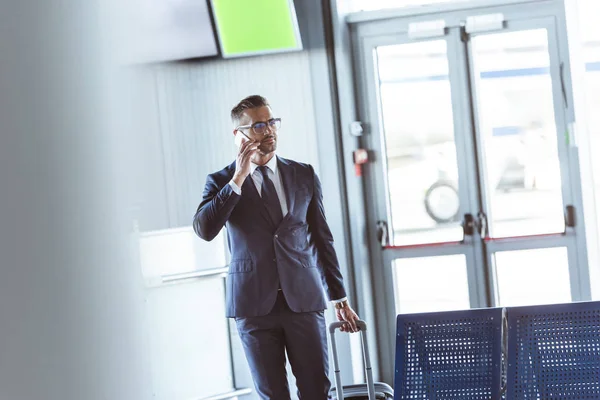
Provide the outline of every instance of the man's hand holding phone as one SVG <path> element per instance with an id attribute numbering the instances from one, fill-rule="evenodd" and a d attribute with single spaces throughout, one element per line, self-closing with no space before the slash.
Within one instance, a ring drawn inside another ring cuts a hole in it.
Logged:
<path id="1" fill-rule="evenodd" d="M 239 147 L 238 155 L 236 161 L 236 170 L 234 175 L 233 180 L 237 186 L 241 188 L 245 180 L 250 173 L 251 169 L 251 160 L 253 155 L 258 151 L 258 147 L 261 142 L 255 141 L 251 141 L 246 139 L 242 141 L 242 143 Z"/>

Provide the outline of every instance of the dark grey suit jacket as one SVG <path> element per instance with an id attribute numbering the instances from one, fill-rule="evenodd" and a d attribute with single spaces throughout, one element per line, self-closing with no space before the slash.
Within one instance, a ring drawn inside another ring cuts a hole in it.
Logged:
<path id="1" fill-rule="evenodd" d="M 333 238 L 324 214 L 320 181 L 311 166 L 278 157 L 278 167 L 282 179 L 289 211 L 278 226 L 274 226 L 250 176 L 243 182 L 241 196 L 235 193 L 229 184 L 235 172 L 235 162 L 222 170 L 208 176 L 203 194 L 203 198 L 194 217 L 193 225 L 196 232 L 203 240 L 211 241 L 226 225 L 231 259 L 227 280 L 226 301 L 227 317 L 249 317 L 266 315 L 272 310 L 280 286 L 291 309 L 296 312 L 320 311 L 326 308 L 325 289 L 330 300 L 336 300 L 347 296 L 333 244 Z"/>

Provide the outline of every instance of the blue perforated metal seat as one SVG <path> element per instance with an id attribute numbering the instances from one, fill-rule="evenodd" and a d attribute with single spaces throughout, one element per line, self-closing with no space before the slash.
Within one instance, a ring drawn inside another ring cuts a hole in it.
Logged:
<path id="1" fill-rule="evenodd" d="M 508 399 L 554 399 L 567 400 L 600 399 L 600 302 L 586 302 L 580 303 L 527 307 L 507 308 L 509 353 L 508 358 Z"/>
<path id="2" fill-rule="evenodd" d="M 401 315 L 397 317 L 395 399 L 482 400 L 501 399 L 503 333 L 502 332 L 503 310 L 499 308 L 450 312 Z"/>

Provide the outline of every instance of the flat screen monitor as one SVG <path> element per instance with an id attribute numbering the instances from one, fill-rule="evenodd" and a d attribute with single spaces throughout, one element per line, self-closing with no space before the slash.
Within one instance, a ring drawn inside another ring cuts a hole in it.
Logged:
<path id="1" fill-rule="evenodd" d="M 293 0 L 211 0 L 213 13 L 220 44 L 222 56 L 226 58 L 302 50 L 302 44 Z"/>
<path id="2" fill-rule="evenodd" d="M 128 58 L 135 63 L 142 63 L 172 61 L 213 56 L 218 55 L 218 46 L 211 20 L 208 0 L 134 0 L 129 9 L 131 25 L 132 40 Z"/>

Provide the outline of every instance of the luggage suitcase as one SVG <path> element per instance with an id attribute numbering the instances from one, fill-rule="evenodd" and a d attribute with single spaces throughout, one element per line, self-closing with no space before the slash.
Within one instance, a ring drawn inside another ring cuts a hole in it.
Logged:
<path id="1" fill-rule="evenodd" d="M 335 338 L 335 331 L 345 323 L 341 322 L 332 323 L 329 328 L 331 342 L 335 376 L 335 388 L 331 389 L 329 396 L 331 400 L 340 400 L 344 399 L 353 400 L 393 400 L 394 397 L 393 390 L 389 385 L 380 382 L 374 383 L 372 373 L 370 359 L 370 355 L 366 338 L 366 323 L 363 321 L 356 321 L 360 331 L 367 382 L 363 384 L 349 385 L 342 387 L 339 363 Z"/>

